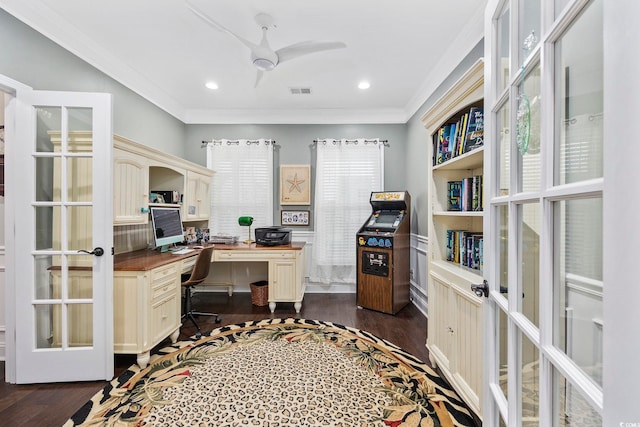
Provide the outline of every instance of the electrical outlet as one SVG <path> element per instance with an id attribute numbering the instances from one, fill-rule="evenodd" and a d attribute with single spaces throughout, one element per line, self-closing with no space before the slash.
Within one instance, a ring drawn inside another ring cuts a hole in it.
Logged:
<path id="1" fill-rule="evenodd" d="M 409 272 L 410 276 L 410 279 L 414 279 L 414 270 L 412 269 L 411 268 Z"/>

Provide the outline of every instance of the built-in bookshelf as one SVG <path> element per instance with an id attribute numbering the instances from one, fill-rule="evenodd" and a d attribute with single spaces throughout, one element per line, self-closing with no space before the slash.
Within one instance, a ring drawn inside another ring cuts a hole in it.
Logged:
<path id="1" fill-rule="evenodd" d="M 482 300 L 472 292 L 471 285 L 482 283 L 483 279 L 484 157 L 484 118 L 483 111 L 484 71 L 483 62 L 479 59 L 421 118 L 429 134 L 428 166 L 428 201 L 429 247 L 427 259 L 428 283 L 427 293 L 429 318 L 426 344 L 431 363 L 439 368 L 471 409 L 480 415 L 482 382 Z"/>

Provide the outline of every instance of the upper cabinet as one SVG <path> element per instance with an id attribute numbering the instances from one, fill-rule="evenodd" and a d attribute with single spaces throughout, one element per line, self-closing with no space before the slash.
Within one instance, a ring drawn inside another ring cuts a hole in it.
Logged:
<path id="1" fill-rule="evenodd" d="M 119 136 L 114 136 L 114 225 L 148 224 L 149 205 L 165 204 L 182 206 L 182 221 L 206 221 L 209 217 L 210 196 L 209 192 L 213 171 L 204 167 L 136 143 Z"/>
<path id="2" fill-rule="evenodd" d="M 131 224 L 146 224 L 148 221 L 149 189 L 149 173 L 148 160 L 143 156 L 118 148 L 118 143 L 114 148 L 114 181 L 113 194 L 114 218 L 113 216 L 114 225 Z"/>
<path id="3" fill-rule="evenodd" d="M 193 171 L 187 171 L 187 181 L 185 197 L 185 201 L 183 205 L 183 220 L 208 220 L 210 211 L 210 197 L 211 175 L 206 175 Z"/>

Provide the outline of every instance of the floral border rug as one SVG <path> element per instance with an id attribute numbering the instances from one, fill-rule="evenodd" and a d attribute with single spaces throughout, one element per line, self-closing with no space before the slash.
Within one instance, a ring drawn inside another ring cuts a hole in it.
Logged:
<path id="1" fill-rule="evenodd" d="M 64 426 L 93 425 L 122 426 L 368 426 L 475 426 L 474 421 L 458 396 L 431 368 L 391 343 L 360 330 L 328 322 L 299 319 L 269 319 L 261 321 L 225 326 L 196 341 L 182 341 L 161 350 L 153 355 L 148 366 L 142 370 L 135 364 L 100 391 L 66 422 Z"/>

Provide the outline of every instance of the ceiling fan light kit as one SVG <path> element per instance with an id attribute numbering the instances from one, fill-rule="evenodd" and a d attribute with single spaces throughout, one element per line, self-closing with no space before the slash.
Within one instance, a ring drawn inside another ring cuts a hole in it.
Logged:
<path id="1" fill-rule="evenodd" d="M 262 71 L 270 71 L 276 68 L 279 63 L 308 54 L 329 50 L 337 49 L 346 47 L 346 43 L 338 42 L 306 41 L 293 44 L 274 51 L 270 46 L 267 39 L 267 31 L 271 28 L 276 28 L 273 17 L 271 15 L 264 13 L 257 14 L 254 19 L 262 31 L 262 38 L 259 44 L 255 44 L 236 34 L 212 19 L 206 14 L 195 6 L 188 0 L 186 0 L 187 7 L 199 17 L 211 26 L 218 30 L 229 34 L 250 49 L 251 53 L 250 57 L 253 64 L 258 70 L 255 86 L 257 86 L 262 76 Z"/>

